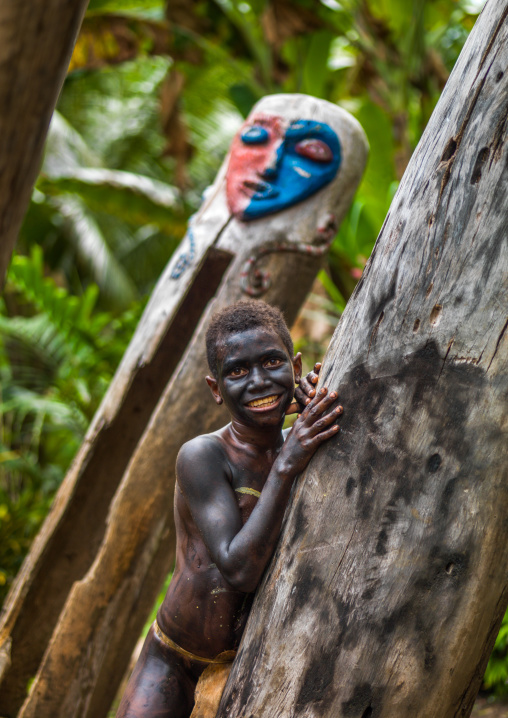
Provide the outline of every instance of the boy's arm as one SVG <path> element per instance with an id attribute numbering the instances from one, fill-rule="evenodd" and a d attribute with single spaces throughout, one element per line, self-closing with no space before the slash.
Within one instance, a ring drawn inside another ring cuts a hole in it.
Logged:
<path id="1" fill-rule="evenodd" d="M 326 389 L 321 389 L 319 393 L 304 410 L 294 425 L 270 471 L 260 497 L 248 520 L 243 526 L 236 498 L 227 477 L 228 466 L 226 457 L 219 444 L 209 437 L 200 437 L 182 447 L 177 463 L 178 482 L 186 498 L 193 517 L 212 559 L 227 582 L 233 587 L 244 592 L 254 591 L 275 548 L 292 484 L 296 476 L 302 472 L 320 444 L 338 432 L 336 420 L 342 411 L 341 406 L 326 414 L 337 398 L 335 391 L 328 395 Z"/>

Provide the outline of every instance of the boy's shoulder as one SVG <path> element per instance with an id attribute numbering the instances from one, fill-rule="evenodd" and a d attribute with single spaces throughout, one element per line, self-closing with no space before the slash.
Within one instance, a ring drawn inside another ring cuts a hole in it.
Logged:
<path id="1" fill-rule="evenodd" d="M 177 459 L 177 471 L 182 471 L 191 464 L 196 467 L 202 466 L 204 462 L 206 464 L 212 461 L 222 460 L 226 458 L 224 448 L 219 438 L 216 434 L 202 434 L 184 443 L 180 449 Z"/>

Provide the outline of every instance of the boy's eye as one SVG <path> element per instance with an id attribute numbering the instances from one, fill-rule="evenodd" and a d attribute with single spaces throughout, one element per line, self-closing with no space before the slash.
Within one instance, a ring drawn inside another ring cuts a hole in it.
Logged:
<path id="1" fill-rule="evenodd" d="M 274 357 L 271 358 L 270 358 L 265 362 L 265 366 L 272 367 L 276 367 L 282 364 L 282 360 L 278 358 Z"/>
<path id="2" fill-rule="evenodd" d="M 246 369 L 242 367 L 234 367 L 229 373 L 230 376 L 235 377 L 239 377 L 244 375 L 247 373 L 247 369 Z"/>

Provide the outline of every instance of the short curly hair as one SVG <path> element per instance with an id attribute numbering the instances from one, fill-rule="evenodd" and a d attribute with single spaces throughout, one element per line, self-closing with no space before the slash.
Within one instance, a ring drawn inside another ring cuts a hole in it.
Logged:
<path id="1" fill-rule="evenodd" d="M 294 349 L 290 333 L 282 313 L 279 309 L 259 300 L 243 300 L 225 308 L 213 315 L 206 334 L 206 346 L 208 366 L 213 375 L 217 378 L 218 360 L 218 354 L 217 350 L 219 342 L 226 336 L 259 327 L 273 331 L 282 341 L 291 357 L 293 357 Z"/>

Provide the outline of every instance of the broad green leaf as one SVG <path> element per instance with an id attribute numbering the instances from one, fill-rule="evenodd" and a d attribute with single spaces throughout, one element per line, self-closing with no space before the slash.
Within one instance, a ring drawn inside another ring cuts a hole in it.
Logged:
<path id="1" fill-rule="evenodd" d="M 325 30 L 314 33 L 311 38 L 306 52 L 303 70 L 303 80 L 302 91 L 308 94 L 321 98 L 325 97 L 325 87 L 327 78 L 329 73 L 328 60 L 332 40 L 334 36 L 330 31 Z"/>
<path id="2" fill-rule="evenodd" d="M 80 168 L 66 174 L 51 178 L 40 175 L 37 185 L 38 189 L 47 195 L 55 198 L 78 195 L 91 210 L 109 213 L 136 226 L 151 224 L 157 226 L 171 236 L 182 237 L 185 233 L 187 215 L 181 204 L 178 191 L 162 182 L 131 173 L 97 168 Z"/>
<path id="3" fill-rule="evenodd" d="M 130 14 L 137 17 L 155 19 L 163 19 L 164 15 L 164 0 L 90 0 L 87 10 L 87 15 L 107 13 L 121 13 Z"/>
<path id="4" fill-rule="evenodd" d="M 53 197 L 55 205 L 62 214 L 65 220 L 68 238 L 73 245 L 80 261 L 85 265 L 91 276 L 104 294 L 117 308 L 125 308 L 130 305 L 136 296 L 136 290 L 133 283 L 111 251 L 105 238 L 96 222 L 78 199 L 70 196 Z"/>

